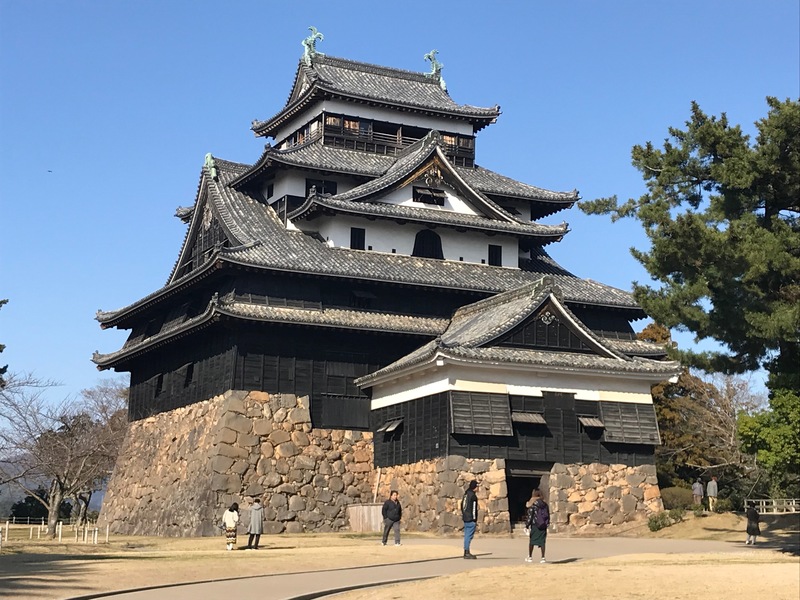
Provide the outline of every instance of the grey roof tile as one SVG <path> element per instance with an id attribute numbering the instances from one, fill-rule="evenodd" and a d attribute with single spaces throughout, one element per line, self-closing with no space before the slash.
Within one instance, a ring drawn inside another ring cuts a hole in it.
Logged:
<path id="1" fill-rule="evenodd" d="M 333 308 L 315 309 L 271 306 L 234 299 L 229 295 L 211 301 L 204 312 L 192 318 L 177 319 L 165 325 L 160 331 L 148 337 L 142 335 L 129 339 L 120 350 L 106 354 L 95 353 L 92 360 L 102 368 L 109 368 L 119 361 L 133 356 L 155 345 L 159 345 L 209 323 L 215 316 L 219 315 L 267 323 L 306 325 L 418 335 L 430 337 L 438 335 L 446 328 L 449 319 L 443 318 L 414 316 L 368 310 Z"/>
<path id="2" fill-rule="evenodd" d="M 539 281 L 459 308 L 454 314 L 446 330 L 435 340 L 384 368 L 357 380 L 358 385 L 368 387 L 379 379 L 428 362 L 438 355 L 461 359 L 492 363 L 521 363 L 559 368 L 592 369 L 609 372 L 625 372 L 673 376 L 679 367 L 678 363 L 667 361 L 663 362 L 627 355 L 594 334 L 560 301 L 562 293 L 552 276 L 546 276 Z M 560 319 L 565 319 L 588 347 L 595 349 L 595 354 L 573 352 L 491 346 L 493 342 L 530 317 L 549 298 Z"/>
<path id="3" fill-rule="evenodd" d="M 407 155 L 397 156 L 377 154 L 356 150 L 327 146 L 323 144 L 321 138 L 315 138 L 303 144 L 283 150 L 267 146 L 259 159 L 244 173 L 234 181 L 234 185 L 250 179 L 267 168 L 273 163 L 317 170 L 326 170 L 342 174 L 378 177 L 386 174 L 392 168 L 398 168 L 397 161 Z M 473 188 L 485 194 L 504 196 L 553 204 L 560 210 L 572 206 L 579 198 L 577 191 L 567 192 L 556 192 L 517 181 L 477 165 L 473 167 L 454 166 L 455 171 Z M 419 148 L 416 143 L 411 150 Z"/>
<path id="4" fill-rule="evenodd" d="M 481 121 L 483 125 L 490 123 L 500 115 L 499 106 L 486 108 L 457 104 L 440 86 L 438 81 L 421 73 L 385 67 L 328 56 L 317 56 L 310 67 L 301 62 L 298 68 L 293 92 L 287 105 L 278 113 L 266 121 L 254 121 L 252 128 L 258 135 L 271 135 L 276 127 L 286 116 L 294 114 L 315 99 L 327 94 L 385 105 L 441 114 L 458 118 Z"/>
<path id="5" fill-rule="evenodd" d="M 448 319 L 405 315 L 366 310 L 356 310 L 333 308 L 311 309 L 267 306 L 262 304 L 238 302 L 221 303 L 219 311 L 224 314 L 265 322 L 304 324 L 375 331 L 380 331 L 433 336 L 440 334 L 446 326 Z"/>
<path id="6" fill-rule="evenodd" d="M 548 202 L 570 206 L 579 199 L 578 192 L 574 190 L 570 192 L 557 192 L 523 183 L 476 165 L 475 167 L 464 167 L 458 166 L 454 168 L 473 186 L 487 194 L 507 196 L 530 200 L 535 200 L 543 202 Z"/>
<path id="7" fill-rule="evenodd" d="M 610 338 L 599 336 L 603 343 L 607 346 L 630 356 L 654 356 L 659 357 L 668 355 L 663 345 L 637 340 L 626 340 Z"/>
<path id="8" fill-rule="evenodd" d="M 114 311 L 98 311 L 96 319 L 106 326 L 110 326 L 131 311 L 158 300 L 160 296 L 192 281 L 220 262 L 318 275 L 495 293 L 511 290 L 538 280 L 545 274 L 551 274 L 562 291 L 565 301 L 621 308 L 643 316 L 641 309 L 634 301 L 631 294 L 590 280 L 581 279 L 562 268 L 541 248 L 536 249 L 531 259 L 520 261 L 520 268 L 516 269 L 469 263 L 330 247 L 299 232 L 287 230 L 272 208 L 231 187 L 230 183 L 244 172 L 246 165 L 216 160 L 218 179 L 203 178 L 213 210 L 228 230 L 234 243 L 232 247 L 221 249 L 210 257 L 209 262 L 127 307 Z"/>
<path id="9" fill-rule="evenodd" d="M 295 211 L 289 214 L 289 219 L 294 219 L 305 216 L 319 209 L 328 209 L 338 212 L 351 213 L 359 215 L 381 217 L 392 219 L 402 219 L 406 221 L 435 224 L 461 228 L 475 229 L 524 237 L 543 238 L 540 243 L 548 243 L 560 240 L 568 231 L 566 224 L 556 225 L 546 225 L 532 223 L 501 221 L 476 215 L 472 215 L 446 210 L 373 202 L 356 202 L 339 200 L 337 196 L 329 197 L 317 195 L 311 197 Z"/>
<path id="10" fill-rule="evenodd" d="M 638 357 L 633 357 L 629 360 L 599 356 L 594 354 L 563 352 L 494 346 L 477 348 L 467 347 L 443 347 L 434 340 L 386 367 L 356 380 L 356 385 L 363 388 L 372 387 L 378 379 L 390 378 L 395 374 L 417 366 L 426 364 L 438 356 L 451 359 L 490 365 L 521 364 L 569 372 L 577 372 L 589 370 L 599 373 L 620 374 L 635 374 L 648 377 L 654 381 L 664 380 L 677 374 L 680 369 L 679 363 L 672 361 L 660 361 Z"/>

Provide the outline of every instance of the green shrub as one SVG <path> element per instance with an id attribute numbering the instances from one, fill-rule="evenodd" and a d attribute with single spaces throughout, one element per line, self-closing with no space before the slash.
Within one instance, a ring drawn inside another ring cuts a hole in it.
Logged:
<path id="1" fill-rule="evenodd" d="M 686 512 L 684 508 L 674 508 L 669 510 L 669 518 L 674 522 L 681 522 L 684 518 Z"/>
<path id="2" fill-rule="evenodd" d="M 704 512 L 704 508 L 702 504 L 693 504 L 690 508 L 692 511 L 695 517 L 699 517 L 703 516 Z"/>
<path id="3" fill-rule="evenodd" d="M 664 506 L 666 510 L 680 508 L 685 509 L 692 505 L 693 501 L 692 493 L 691 489 L 679 487 L 669 487 L 661 490 L 661 495 Z"/>
<path id="4" fill-rule="evenodd" d="M 648 520 L 648 526 L 651 531 L 657 531 L 671 525 L 671 521 L 669 515 L 665 512 L 661 512 L 656 514 L 651 515 Z"/>
<path id="5" fill-rule="evenodd" d="M 720 513 L 727 512 L 731 512 L 733 509 L 733 504 L 731 500 L 727 498 L 721 498 L 717 500 L 715 508 L 715 512 Z"/>

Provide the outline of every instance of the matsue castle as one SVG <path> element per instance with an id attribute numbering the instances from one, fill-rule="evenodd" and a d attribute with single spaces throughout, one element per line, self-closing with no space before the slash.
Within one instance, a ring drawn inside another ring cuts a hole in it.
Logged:
<path id="1" fill-rule="evenodd" d="M 521 516 L 533 487 L 541 487 L 551 506 L 553 526 L 562 530 L 612 527 L 663 510 L 654 467 L 654 448 L 661 442 L 650 387 L 680 372 L 661 346 L 638 341 L 630 324 L 646 316 L 628 292 L 575 276 L 548 256 L 547 245 L 567 242 L 568 225 L 542 222 L 576 204 L 578 193 L 545 190 L 478 166 L 478 133 L 500 117 L 500 108 L 455 103 L 446 87 L 435 50 L 427 55 L 429 72 L 413 72 L 323 55 L 316 47 L 322 36 L 312 29 L 284 106 L 268 119 L 253 121 L 251 130 L 268 143 L 251 164 L 231 162 L 210 152 L 201 165 L 194 204 L 175 213 L 187 226 L 184 240 L 165 285 L 126 307 L 96 314 L 100 325 L 131 331 L 122 349 L 93 356 L 98 368 L 130 373 L 129 431 L 103 503 L 101 518 L 117 532 L 168 535 L 211 535 L 223 510 L 234 500 L 246 508 L 255 496 L 265 502 L 268 533 L 350 529 L 357 512 L 397 488 L 405 506 L 403 528 L 449 533 L 461 527 L 456 505 L 467 482 L 478 479 L 479 532 L 508 532 Z"/>

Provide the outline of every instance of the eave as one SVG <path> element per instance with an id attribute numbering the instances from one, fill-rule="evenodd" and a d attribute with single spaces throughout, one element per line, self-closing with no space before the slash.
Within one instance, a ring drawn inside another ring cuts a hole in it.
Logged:
<path id="1" fill-rule="evenodd" d="M 392 205 L 382 205 L 366 202 L 340 202 L 320 196 L 310 196 L 303 205 L 287 215 L 290 220 L 302 219 L 311 220 L 319 213 L 332 214 L 346 214 L 371 219 L 379 219 L 407 223 L 405 222 L 420 223 L 430 226 L 451 228 L 460 231 L 477 231 L 490 235 L 506 235 L 533 240 L 542 245 L 560 241 L 569 230 L 565 223 L 559 226 L 538 226 L 534 225 L 514 227 L 515 223 L 506 221 L 486 220 L 486 223 L 474 222 L 455 222 L 446 218 L 451 214 L 430 209 Z M 543 230 L 550 229 L 552 231 L 534 231 L 537 227 Z M 381 212 L 381 209 L 394 211 L 393 213 Z M 403 215 L 403 209 L 407 209 Z"/>
<path id="2" fill-rule="evenodd" d="M 500 114 L 499 106 L 491 113 L 484 116 L 476 113 L 472 114 L 467 110 L 463 111 L 440 109 L 394 102 L 353 94 L 344 93 L 339 90 L 329 88 L 317 81 L 304 94 L 273 117 L 265 121 L 254 121 L 251 128 L 256 137 L 274 137 L 276 130 L 309 107 L 318 101 L 339 99 L 367 105 L 381 107 L 403 112 L 407 112 L 468 122 L 473 126 L 473 131 L 477 132 L 496 121 Z"/>

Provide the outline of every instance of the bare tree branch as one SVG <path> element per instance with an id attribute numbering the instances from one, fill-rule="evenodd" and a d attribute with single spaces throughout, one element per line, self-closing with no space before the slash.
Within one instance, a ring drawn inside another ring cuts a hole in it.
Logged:
<path id="1" fill-rule="evenodd" d="M 31 375 L 12 375 L 6 377 L 6 384 L 0 391 L 0 483 L 13 483 L 48 507 L 48 532 L 53 536 L 62 500 L 99 489 L 113 466 L 126 429 L 125 406 L 128 388 L 118 381 L 101 384 L 95 388 L 84 390 L 78 398 L 52 403 L 45 398 L 44 392 L 54 386 L 52 382 L 42 381 Z M 49 487 L 50 492 L 46 500 L 34 492 L 40 487 Z"/>

